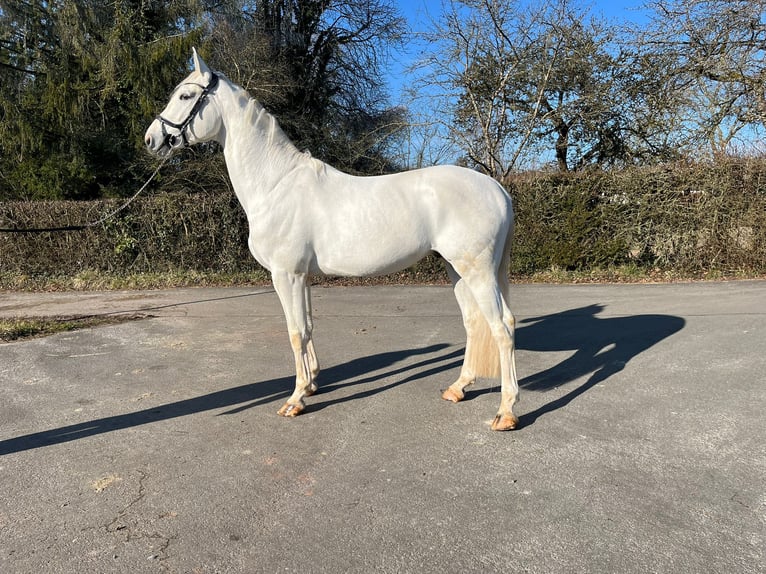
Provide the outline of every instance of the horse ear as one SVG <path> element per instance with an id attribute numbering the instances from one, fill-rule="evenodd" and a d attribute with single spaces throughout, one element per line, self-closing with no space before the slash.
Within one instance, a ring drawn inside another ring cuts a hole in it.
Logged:
<path id="1" fill-rule="evenodd" d="M 202 58 L 198 54 L 195 48 L 193 46 L 193 60 L 194 66 L 196 71 L 202 75 L 210 74 L 210 70 Z"/>

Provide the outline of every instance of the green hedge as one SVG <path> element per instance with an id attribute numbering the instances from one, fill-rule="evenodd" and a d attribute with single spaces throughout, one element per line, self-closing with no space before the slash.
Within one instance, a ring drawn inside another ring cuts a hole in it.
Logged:
<path id="1" fill-rule="evenodd" d="M 72 232 L 0 234 L 0 266 L 2 270 L 34 275 L 47 274 L 75 273 L 91 270 L 119 273 L 164 272 L 178 269 L 236 271 L 256 268 L 246 248 L 246 221 L 233 195 L 200 193 L 192 194 L 177 193 L 145 197 L 134 202 L 126 209 L 100 226 Z M 73 201 L 0 203 L 0 227 L 8 227 L 11 222 L 20 228 L 76 225 L 98 219 L 121 206 L 122 200 L 78 202 Z"/>
<path id="2" fill-rule="evenodd" d="M 567 174 L 526 174 L 515 177 L 507 186 L 514 199 L 517 219 L 512 273 L 520 277 L 549 269 L 584 270 L 625 265 L 689 274 L 714 273 L 766 274 L 766 160 L 725 160 L 712 164 L 673 164 L 611 172 Z M 0 234 L 0 271 L 35 276 L 72 274 L 93 271 L 127 274 L 184 271 L 246 273 L 260 269 L 247 251 L 247 222 L 233 194 L 227 191 L 218 193 L 177 193 L 142 197 L 117 216 L 98 227 L 76 232 L 29 234 Z M 36 227 L 73 225 L 97 219 L 120 205 L 119 201 L 77 202 L 0 202 L 0 226 Z M 442 266 L 432 257 L 409 271 L 389 278 L 428 281 L 444 279 Z"/>
<path id="3" fill-rule="evenodd" d="M 672 270 L 680 273 L 695 274 L 710 272 L 763 274 L 766 270 L 766 160 L 728 160 L 710 164 L 675 164 L 630 169 L 617 172 L 520 177 L 509 186 L 516 203 L 518 224 L 513 265 L 516 272 L 525 274 L 556 266 L 571 271 L 631 264 L 649 269 Z"/>

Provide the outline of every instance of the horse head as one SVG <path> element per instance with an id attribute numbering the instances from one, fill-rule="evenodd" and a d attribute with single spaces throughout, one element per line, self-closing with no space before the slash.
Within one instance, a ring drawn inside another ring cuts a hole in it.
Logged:
<path id="1" fill-rule="evenodd" d="M 167 155 L 179 148 L 215 139 L 221 129 L 221 118 L 210 99 L 219 84 L 219 76 L 211 70 L 193 48 L 194 70 L 175 88 L 166 107 L 147 129 L 144 140 L 149 151 L 161 155 Z"/>

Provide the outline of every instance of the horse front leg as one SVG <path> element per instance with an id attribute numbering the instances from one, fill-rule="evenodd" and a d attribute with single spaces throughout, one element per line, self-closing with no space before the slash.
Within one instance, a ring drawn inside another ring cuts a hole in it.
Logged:
<path id="1" fill-rule="evenodd" d="M 314 379 L 318 371 L 318 366 L 311 336 L 312 323 L 311 319 L 310 300 L 306 275 L 274 271 L 272 275 L 273 282 L 283 308 L 287 323 L 289 336 L 295 359 L 296 378 L 294 391 L 277 413 L 282 416 L 293 417 L 301 413 L 305 408 L 304 398 L 313 394 L 318 389 Z"/>
<path id="2" fill-rule="evenodd" d="M 320 368 L 314 346 L 313 339 L 313 314 L 311 300 L 311 293 L 310 286 L 306 280 L 304 292 L 305 306 L 306 312 L 308 337 L 307 348 L 309 364 L 309 373 L 313 389 L 310 394 L 313 394 L 317 389 L 316 380 L 320 372 Z"/>

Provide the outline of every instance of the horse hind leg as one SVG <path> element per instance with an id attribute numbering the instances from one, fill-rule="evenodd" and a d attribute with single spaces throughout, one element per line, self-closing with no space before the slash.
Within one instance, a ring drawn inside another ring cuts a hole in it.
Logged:
<path id="1" fill-rule="evenodd" d="M 492 424 L 492 430 L 514 430 L 518 425 L 518 419 L 513 413 L 513 406 L 519 401 L 519 391 L 515 357 L 515 319 L 507 303 L 507 294 L 501 301 L 503 323 L 506 331 L 510 336 L 510 344 L 509 353 L 506 357 L 508 363 L 505 367 L 501 365 L 501 406 Z M 506 295 L 509 289 L 504 289 Z M 503 369 L 507 367 L 507 374 Z"/>
<path id="2" fill-rule="evenodd" d="M 480 310 L 467 284 L 460 276 L 449 262 L 445 262 L 448 274 L 453 284 L 453 290 L 461 312 L 463 323 L 466 333 L 466 343 L 464 359 L 458 379 L 445 390 L 442 395 L 442 399 L 456 403 L 464 399 L 466 387 L 474 383 L 478 377 L 499 377 L 499 359 L 489 327 Z"/>
<path id="3" fill-rule="evenodd" d="M 491 342 L 482 349 L 471 350 L 476 353 L 485 352 L 494 347 L 498 355 L 499 372 L 501 381 L 501 402 L 500 407 L 491 425 L 493 430 L 510 430 L 517 427 L 518 419 L 513 413 L 513 406 L 518 400 L 519 391 L 515 363 L 514 320 L 503 293 L 507 289 L 502 279 L 498 280 L 499 271 L 489 264 L 481 265 L 476 262 L 466 266 L 462 273 L 460 267 L 454 266 L 467 286 L 491 334 Z M 474 333 L 474 346 L 476 343 L 476 338 Z"/>
<path id="4" fill-rule="evenodd" d="M 511 340 L 510 351 L 510 357 L 508 361 L 509 377 L 501 380 L 501 407 L 493 423 L 493 430 L 510 430 L 516 428 L 519 421 L 512 411 L 513 405 L 518 402 L 519 394 L 518 380 L 515 357 L 515 318 L 509 306 L 511 296 L 509 274 L 511 247 L 513 235 L 513 228 L 512 226 L 507 235 L 500 264 L 496 274 L 496 282 L 500 292 L 500 303 L 502 311 L 502 319 Z"/>

